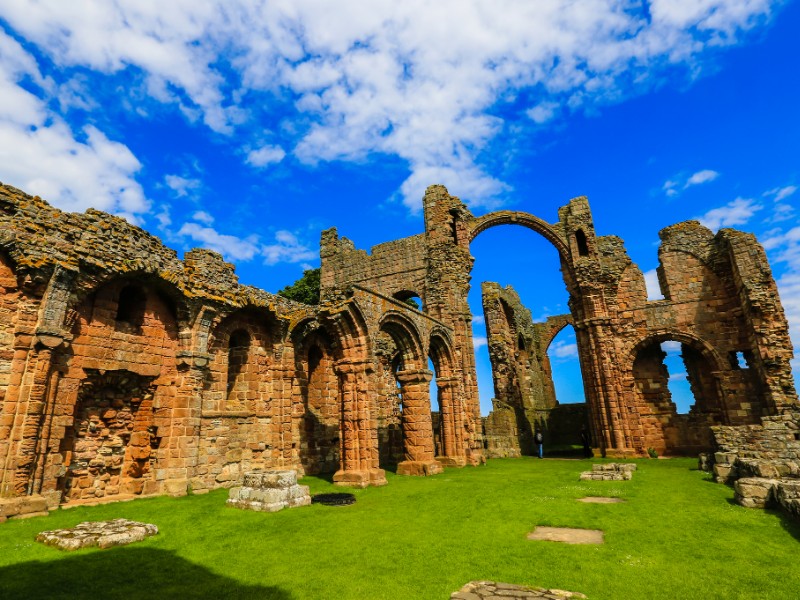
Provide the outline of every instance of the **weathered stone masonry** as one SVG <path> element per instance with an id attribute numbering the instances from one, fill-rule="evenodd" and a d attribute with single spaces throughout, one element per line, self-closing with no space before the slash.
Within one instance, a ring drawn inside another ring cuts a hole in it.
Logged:
<path id="1" fill-rule="evenodd" d="M 552 323 L 525 329 L 512 314 L 516 334 L 504 333 L 517 350 L 494 362 L 498 401 L 534 413 L 555 407 L 545 349 L 559 328 L 569 321 L 575 326 L 593 439 L 602 451 L 613 454 L 642 454 L 647 447 L 677 452 L 709 448 L 711 424 L 742 425 L 797 404 L 790 366 L 791 351 L 786 324 L 764 252 L 752 236 L 729 229 L 714 235 L 694 221 L 662 230 L 660 277 L 666 300 L 647 302 L 643 278 L 617 237 L 596 237 L 587 199 L 577 197 L 559 211 L 559 222 L 552 225 L 526 213 L 500 211 L 477 218 L 442 186 L 429 187 L 424 199 L 425 232 L 363 251 L 332 229 L 322 233 L 322 303 L 312 308 L 238 283 L 233 267 L 212 251 L 192 250 L 182 260 L 154 237 L 118 218 L 96 211 L 67 215 L 11 187 L 0 186 L 0 495 L 45 498 L 49 505 L 138 495 L 194 492 L 240 483 L 244 472 L 267 468 L 287 468 L 309 473 L 332 472 L 338 484 L 360 486 L 385 484 L 384 467 L 419 476 L 485 460 L 485 441 L 478 400 L 468 295 L 472 262 L 468 244 L 485 229 L 500 225 L 523 225 L 543 235 L 559 252 L 571 314 Z M 677 415 L 665 391 L 659 344 L 666 339 L 680 342 L 698 404 L 690 415 Z M 437 411 L 432 415 L 429 388 L 435 378 Z M 520 386 L 520 373 L 542 384 Z M 419 311 L 405 301 L 413 296 L 422 300 Z M 738 368 L 737 352 L 746 358 L 749 369 Z"/>

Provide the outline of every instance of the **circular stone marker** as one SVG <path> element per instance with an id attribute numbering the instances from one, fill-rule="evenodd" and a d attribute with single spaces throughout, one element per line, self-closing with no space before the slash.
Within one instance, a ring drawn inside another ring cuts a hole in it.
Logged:
<path id="1" fill-rule="evenodd" d="M 356 500 L 354 495 L 349 493 L 325 493 L 323 494 L 318 494 L 311 496 L 312 504 L 321 504 L 331 506 L 344 506 L 353 504 Z"/>

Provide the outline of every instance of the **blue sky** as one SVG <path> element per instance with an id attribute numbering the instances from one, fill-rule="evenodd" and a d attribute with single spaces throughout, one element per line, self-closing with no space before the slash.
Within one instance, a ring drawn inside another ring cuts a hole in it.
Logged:
<path id="1" fill-rule="evenodd" d="M 304 267 L 318 265 L 319 231 L 334 225 L 361 248 L 421 232 L 421 195 L 428 184 L 443 183 L 479 214 L 501 207 L 527 211 L 552 222 L 569 197 L 588 195 L 598 234 L 618 234 L 653 286 L 659 228 L 696 217 L 714 230 L 729 225 L 755 233 L 767 249 L 796 344 L 800 344 L 800 72 L 800 6 L 797 1 L 717 0 L 480 2 L 472 1 L 340 2 L 296 1 L 246 2 L 0 0 L 0 178 L 65 210 L 83 211 L 90 206 L 124 216 L 181 252 L 200 245 L 217 250 L 236 265 L 241 282 L 275 292 L 298 277 Z M 566 312 L 566 295 L 554 251 L 531 231 L 505 227 L 484 232 L 474 243 L 473 311 L 480 315 L 479 283 L 486 279 L 515 286 L 535 317 Z M 562 401 L 581 394 L 572 339 L 565 335 L 551 349 Z M 482 407 L 488 410 L 491 385 L 480 323 L 476 323 Z M 681 368 L 668 365 L 679 387 Z"/>

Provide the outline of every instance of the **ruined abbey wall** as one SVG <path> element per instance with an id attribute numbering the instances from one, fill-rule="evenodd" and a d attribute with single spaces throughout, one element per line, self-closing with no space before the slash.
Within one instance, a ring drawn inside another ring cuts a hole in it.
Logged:
<path id="1" fill-rule="evenodd" d="M 492 287 L 485 302 L 493 342 L 497 403 L 511 409 L 487 419 L 487 435 L 510 454 L 525 447 L 525 426 L 556 410 L 546 350 L 555 333 L 569 321 L 574 326 L 586 393 L 586 411 L 595 447 L 604 454 L 642 454 L 649 446 L 668 454 L 709 448 L 711 426 L 752 423 L 796 405 L 788 330 L 764 251 L 752 236 L 729 229 L 714 234 L 691 220 L 662 231 L 660 278 L 666 299 L 648 302 L 642 275 L 616 236 L 597 237 L 587 200 L 577 197 L 561 208 L 555 225 L 525 213 L 502 211 L 476 217 L 442 186 L 431 186 L 423 199 L 425 227 L 421 234 L 361 251 L 332 229 L 322 233 L 322 304 L 309 307 L 239 283 L 233 267 L 212 251 L 192 249 L 182 260 L 153 236 L 121 219 L 91 209 L 83 214 L 64 213 L 7 185 L 0 188 L 0 496 L 44 498 L 50 506 L 150 494 L 198 492 L 238 483 L 245 471 L 273 467 L 293 468 L 302 473 L 332 472 L 337 485 L 385 485 L 384 467 L 409 475 L 432 475 L 446 466 L 476 465 L 485 459 L 487 442 L 479 408 L 468 294 L 472 264 L 469 243 L 490 226 L 523 226 L 538 232 L 559 251 L 571 314 L 535 325 L 512 292 Z M 677 415 L 666 390 L 660 343 L 681 343 L 689 380 L 698 401 L 689 415 Z M 422 299 L 419 308 L 405 302 L 413 295 Z M 499 442 L 498 426 L 510 442 Z"/>

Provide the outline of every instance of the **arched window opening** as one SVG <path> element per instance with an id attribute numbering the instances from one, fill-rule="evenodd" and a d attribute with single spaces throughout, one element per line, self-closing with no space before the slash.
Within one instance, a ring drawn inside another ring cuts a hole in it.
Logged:
<path id="1" fill-rule="evenodd" d="M 415 292 L 406 290 L 402 290 L 404 291 L 397 292 L 393 297 L 398 300 L 417 310 L 422 311 L 423 309 L 423 303 L 421 297 Z"/>
<path id="2" fill-rule="evenodd" d="M 575 237 L 576 243 L 578 250 L 580 256 L 589 256 L 589 249 L 586 236 L 582 229 L 578 229 L 575 233 Z"/>
<path id="3" fill-rule="evenodd" d="M 521 333 L 518 337 L 518 350 L 523 351 L 526 349 L 524 337 L 523 337 Z"/>
<path id="4" fill-rule="evenodd" d="M 144 321 L 144 317 L 147 300 L 147 296 L 140 286 L 131 284 L 122 288 L 119 295 L 116 318 L 114 319 L 119 323 L 124 323 L 134 327 L 141 327 Z"/>
<path id="5" fill-rule="evenodd" d="M 580 367 L 577 343 L 574 329 L 571 325 L 567 325 L 554 337 L 547 350 L 546 359 L 543 363 L 544 379 L 544 386 L 546 390 L 551 384 L 553 397 L 557 404 L 578 404 L 585 403 L 585 395 Z"/>
<path id="6" fill-rule="evenodd" d="M 435 452 L 436 457 L 444 455 L 442 441 L 442 412 L 440 392 L 437 381 L 438 375 L 434 361 L 429 356 L 428 361 L 428 368 L 432 374 L 431 380 L 429 386 L 429 393 L 431 409 L 431 416 L 432 428 Z"/>
<path id="7" fill-rule="evenodd" d="M 229 341 L 228 360 L 227 387 L 227 399 L 230 405 L 239 405 L 244 406 L 246 399 L 246 383 L 244 380 L 244 373 L 248 360 L 250 344 L 250 336 L 245 330 L 237 330 L 231 334 Z"/>
<path id="8" fill-rule="evenodd" d="M 638 349 L 633 364 L 633 372 L 636 388 L 638 405 L 636 409 L 642 422 L 644 449 L 652 448 L 658 453 L 691 455 L 710 449 L 713 443 L 710 430 L 713 425 L 727 423 L 720 389 L 715 374 L 717 368 L 701 345 L 692 341 L 661 338 L 647 342 Z"/>

